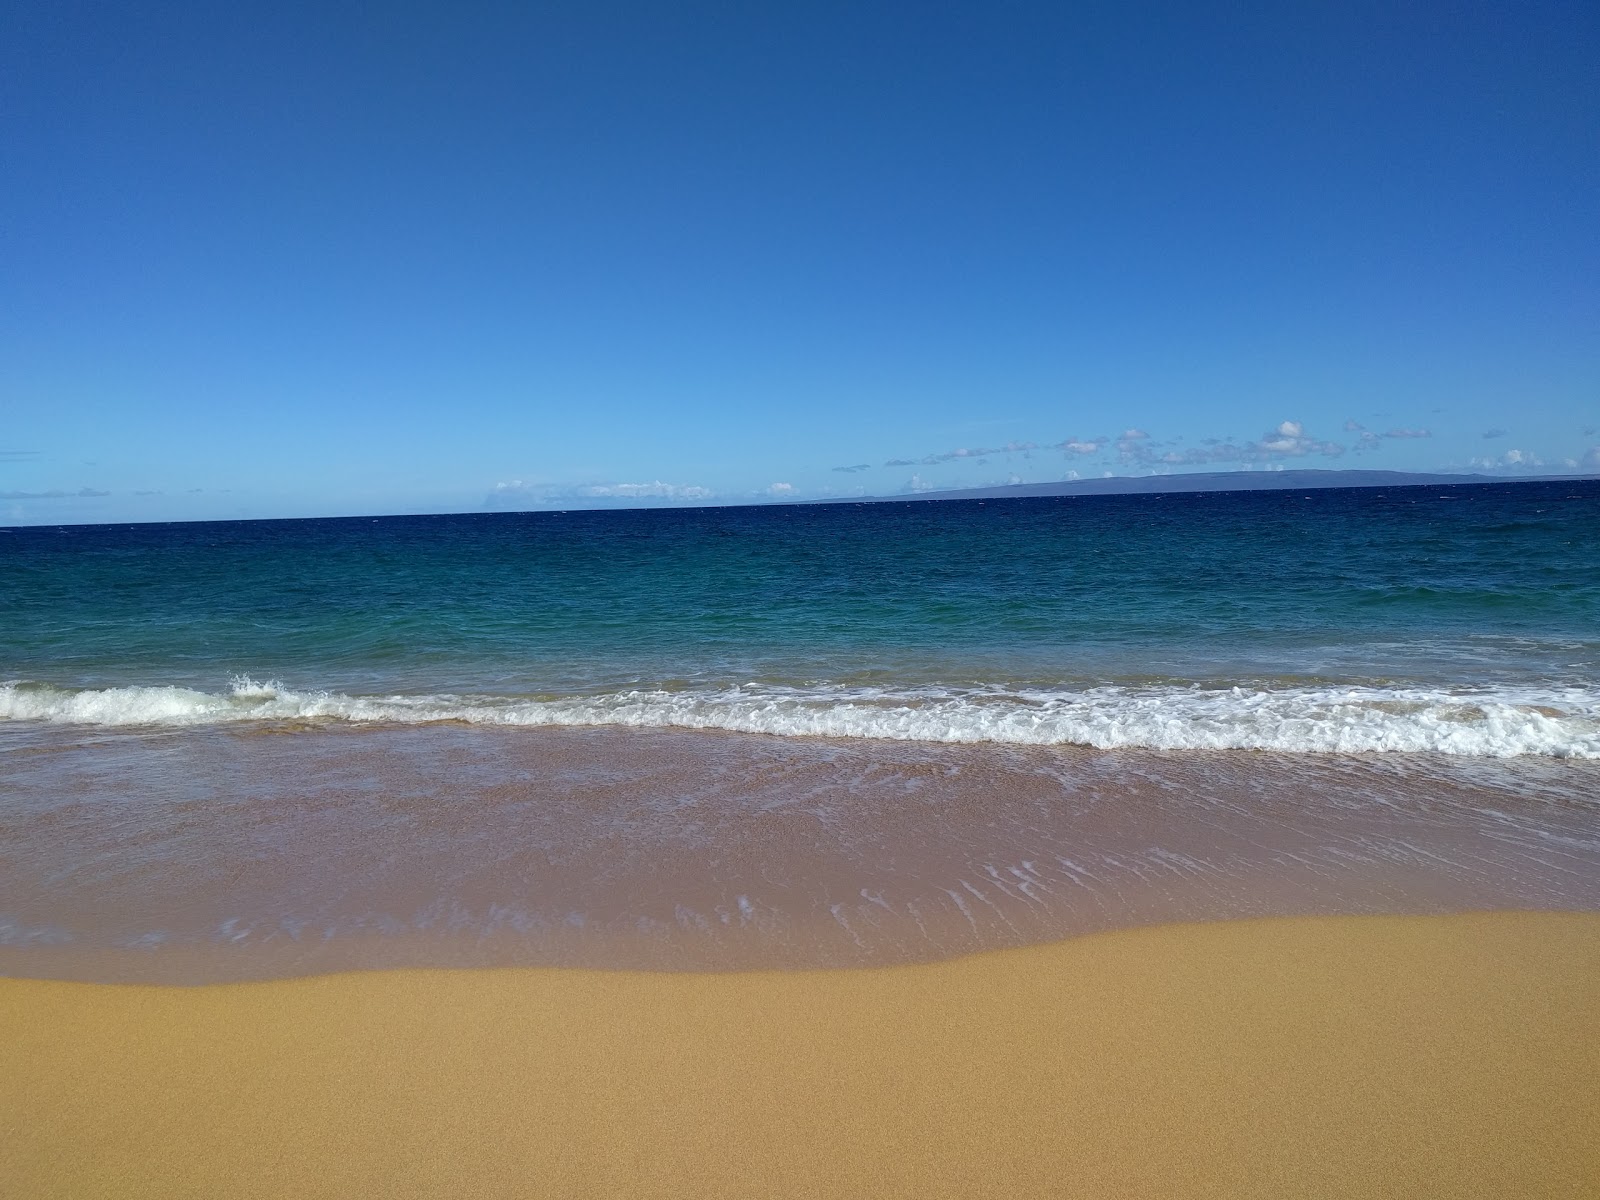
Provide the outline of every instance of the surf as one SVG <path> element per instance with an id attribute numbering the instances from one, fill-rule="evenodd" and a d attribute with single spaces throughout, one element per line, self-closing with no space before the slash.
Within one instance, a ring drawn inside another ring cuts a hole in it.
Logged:
<path id="1" fill-rule="evenodd" d="M 1577 686 L 1453 688 L 1334 686 L 1283 687 L 1105 686 L 1069 689 L 928 686 L 904 689 L 830 685 L 799 687 L 755 683 L 683 689 L 632 688 L 582 695 L 504 695 L 467 693 L 353 694 L 236 677 L 224 691 L 157 685 L 74 689 L 25 680 L 0 684 L 0 720 L 110 727 L 177 727 L 272 722 L 363 725 L 466 724 L 509 727 L 600 726 L 731 731 L 776 736 L 1190 751 L 1251 750 L 1306 754 L 1429 753 L 1488 758 L 1529 756 L 1600 759 L 1600 689 Z"/>

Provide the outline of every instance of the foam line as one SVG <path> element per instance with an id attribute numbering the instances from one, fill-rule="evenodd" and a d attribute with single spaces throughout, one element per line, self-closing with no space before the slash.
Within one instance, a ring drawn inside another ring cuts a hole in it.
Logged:
<path id="1" fill-rule="evenodd" d="M 451 721 L 504 726 L 622 726 L 727 730 L 777 735 L 967 743 L 976 742 L 1195 750 L 1249 749 L 1306 753 L 1430 752 L 1477 757 L 1541 756 L 1600 759 L 1600 690 L 1586 688 L 1437 690 L 1416 688 L 1310 687 L 1280 689 L 1104 686 L 1077 690 L 797 688 L 756 685 L 689 691 L 629 690 L 597 695 L 540 698 L 445 694 L 370 696 L 288 688 L 241 678 L 225 693 L 166 686 L 76 689 L 26 682 L 0 683 L 0 719 L 105 726 L 186 726 L 279 721 L 415 724 Z"/>

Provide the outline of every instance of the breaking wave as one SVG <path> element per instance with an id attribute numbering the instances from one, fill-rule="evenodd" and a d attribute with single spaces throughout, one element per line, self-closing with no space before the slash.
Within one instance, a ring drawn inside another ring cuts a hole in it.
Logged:
<path id="1" fill-rule="evenodd" d="M 1543 756 L 1600 760 L 1600 690 L 1584 688 L 1442 690 L 1368 687 L 1226 688 L 1175 685 L 1147 687 L 1100 686 L 1075 690 L 808 688 L 751 685 L 701 690 L 628 690 L 597 695 L 542 697 L 440 694 L 374 696 L 305 691 L 239 677 L 228 691 L 216 693 L 171 686 L 69 689 L 31 682 L 0 683 L 0 719 L 105 726 L 194 726 L 241 722 L 416 724 L 451 722 L 507 726 L 620 726 L 722 730 L 790 736 L 1185 750 L 1245 749 L 1300 753 L 1430 752 L 1473 757 Z"/>

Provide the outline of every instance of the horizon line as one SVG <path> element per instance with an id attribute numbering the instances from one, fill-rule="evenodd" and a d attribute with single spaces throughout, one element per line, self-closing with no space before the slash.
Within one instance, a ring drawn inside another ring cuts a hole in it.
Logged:
<path id="1" fill-rule="evenodd" d="M 354 512 L 291 516 L 190 518 L 166 520 L 54 521 L 23 524 L 0 522 L 0 533 L 14 530 L 338 520 L 389 520 L 434 517 L 554 515 L 613 512 L 690 511 L 731 508 L 809 507 L 813 505 L 919 503 L 1175 494 L 1202 495 L 1238 492 L 1295 490 L 1296 486 L 1312 486 L 1329 491 L 1391 487 L 1478 486 L 1600 481 L 1600 473 L 1505 477 L 1477 473 L 1423 472 L 1358 468 L 1294 468 L 1286 469 L 1088 477 L 1083 479 L 944 489 L 886 495 L 836 496 L 781 500 L 737 499 L 681 503 L 502 509 L 485 508 L 384 513 Z M 1376 476 L 1399 477 L 1361 482 L 1296 484 L 1295 477 Z M 1251 480 L 1249 487 L 1184 487 L 1186 480 L 1226 481 L 1234 479 Z M 1147 486 L 1156 481 L 1169 481 L 1180 486 Z"/>

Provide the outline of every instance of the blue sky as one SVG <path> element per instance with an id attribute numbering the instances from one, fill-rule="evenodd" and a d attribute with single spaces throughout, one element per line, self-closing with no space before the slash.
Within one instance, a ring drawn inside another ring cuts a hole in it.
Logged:
<path id="1" fill-rule="evenodd" d="M 0 191 L 0 522 L 168 519 L 793 498 L 1162 470 L 1295 466 L 1539 472 L 1600 469 L 1600 10 L 1591 4 L 613 4 L 11 5 L 0 40 L 5 188 Z"/>

